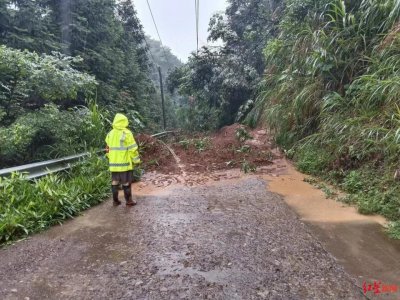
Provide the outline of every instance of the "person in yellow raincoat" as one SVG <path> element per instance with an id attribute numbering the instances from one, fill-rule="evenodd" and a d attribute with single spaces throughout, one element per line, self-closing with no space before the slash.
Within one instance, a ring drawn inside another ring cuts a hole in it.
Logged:
<path id="1" fill-rule="evenodd" d="M 127 206 L 132 206 L 137 203 L 132 198 L 133 193 L 132 189 L 133 175 L 133 170 L 136 165 L 141 163 L 138 150 L 138 146 L 131 131 L 127 128 L 129 124 L 127 117 L 122 114 L 118 113 L 115 116 L 113 123 L 113 129 L 108 134 L 105 140 L 107 145 L 106 154 L 109 160 L 109 167 L 112 177 L 112 186 L 113 202 L 115 206 L 122 204 L 118 197 L 119 184 L 122 185 Z"/>

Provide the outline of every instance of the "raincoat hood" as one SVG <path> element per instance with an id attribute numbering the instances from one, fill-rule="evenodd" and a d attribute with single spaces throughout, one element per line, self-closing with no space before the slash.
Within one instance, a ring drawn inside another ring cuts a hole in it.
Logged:
<path id="1" fill-rule="evenodd" d="M 120 130 L 128 128 L 129 122 L 126 116 L 122 114 L 118 113 L 115 116 L 113 123 L 113 128 L 116 129 Z"/>

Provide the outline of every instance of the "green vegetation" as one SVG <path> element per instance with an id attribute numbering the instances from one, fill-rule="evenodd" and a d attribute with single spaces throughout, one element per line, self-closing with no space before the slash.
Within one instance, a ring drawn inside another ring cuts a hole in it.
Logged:
<path id="1" fill-rule="evenodd" d="M 253 164 L 249 162 L 245 159 L 243 159 L 243 161 L 241 163 L 241 171 L 245 173 L 246 174 L 251 172 L 255 172 L 256 170 L 256 166 Z"/>
<path id="2" fill-rule="evenodd" d="M 235 135 L 238 140 L 238 141 L 243 142 L 252 138 L 250 134 L 249 134 L 245 128 L 241 127 L 240 127 L 236 129 L 235 134 Z"/>
<path id="3" fill-rule="evenodd" d="M 128 115 L 133 131 L 144 130 L 152 132 L 160 130 L 162 126 L 162 115 L 160 102 L 158 73 L 152 62 L 162 65 L 164 81 L 169 70 L 180 65 L 180 61 L 167 49 L 163 50 L 158 43 L 150 39 L 146 42 L 143 30 L 131 0 L 93 0 L 82 2 L 71 0 L 66 1 L 26 0 L 15 1 L 5 0 L 0 3 L 0 168 L 12 166 L 79 152 L 87 149 L 103 147 L 103 135 L 109 127 L 112 116 L 118 111 Z M 177 98 L 167 94 L 166 101 L 168 126 L 175 126 L 175 109 Z M 102 117 L 95 121 L 96 115 Z"/>
<path id="4" fill-rule="evenodd" d="M 342 189 L 348 195 L 338 199 L 346 203 L 357 205 L 359 212 L 365 214 L 380 214 L 386 217 L 392 222 L 388 229 L 390 236 L 395 237 L 399 237 L 400 201 L 399 195 L 400 191 L 400 186 L 393 178 L 393 165 L 386 163 L 380 165 L 375 162 L 367 161 L 362 161 L 356 166 L 349 168 L 343 168 L 335 157 L 336 156 L 328 155 L 326 150 L 322 148 L 313 150 L 308 146 L 301 148 L 295 156 L 296 163 L 299 169 L 303 172 L 317 176 Z M 317 186 L 329 194 L 324 185 Z"/>
<path id="5" fill-rule="evenodd" d="M 255 117 L 268 123 L 275 132 L 277 141 L 284 149 L 292 149 L 300 171 L 323 177 L 338 185 L 351 195 L 345 201 L 357 204 L 361 213 L 380 213 L 398 224 L 400 217 L 399 186 L 393 179 L 393 173 L 398 163 L 399 147 L 398 97 L 400 90 L 397 82 L 400 71 L 398 60 L 400 39 L 398 25 L 400 13 L 398 1 L 383 1 L 379 2 L 363 1 L 288 1 L 292 4 L 285 7 L 279 26 L 279 35 L 268 42 L 264 52 L 268 70 L 263 83 L 265 87 L 258 97 L 255 107 L 248 117 L 250 123 Z M 394 224 L 390 229 L 394 237 L 399 226 Z"/>
<path id="6" fill-rule="evenodd" d="M 262 52 L 268 37 L 275 34 L 276 17 L 274 11 L 279 9 L 278 0 L 266 1 L 254 0 L 250 1 L 228 0 L 229 5 L 224 14 L 217 14 L 211 19 L 209 27 L 209 40 L 213 41 L 222 40 L 225 46 L 220 47 L 203 47 L 198 52 L 191 55 L 187 64 L 173 71 L 168 78 L 168 86 L 171 92 L 177 91 L 182 97 L 181 106 L 178 117 L 178 123 L 182 129 L 205 131 L 211 130 L 242 119 L 254 103 L 258 85 L 261 80 L 265 65 Z"/>
<path id="7" fill-rule="evenodd" d="M 304 181 L 309 183 L 310 184 L 311 184 L 319 189 L 324 192 L 326 198 L 329 199 L 342 200 L 340 201 L 347 202 L 345 200 L 338 197 L 338 193 L 326 184 L 317 180 L 314 178 L 305 178 Z"/>
<path id="8" fill-rule="evenodd" d="M 191 140 L 187 139 L 185 139 L 180 141 L 179 140 L 179 145 L 180 145 L 186 150 L 188 150 L 191 144 Z"/>
<path id="9" fill-rule="evenodd" d="M 40 108 L 49 103 L 54 103 L 61 104 L 67 100 L 73 105 L 80 105 L 80 98 L 89 98 L 94 96 L 96 84 L 94 77 L 78 71 L 72 67 L 81 62 L 81 59 L 65 56 L 60 54 L 56 55 L 39 55 L 33 52 L 16 50 L 0 45 L 0 123 L 8 125 L 14 122 L 17 117 Z"/>
<path id="10" fill-rule="evenodd" d="M 210 144 L 211 142 L 209 137 L 201 137 L 203 138 L 190 139 L 186 139 L 179 141 L 179 145 L 183 147 L 185 150 L 189 150 L 191 146 L 194 147 L 195 151 L 199 153 L 204 151 L 208 149 L 210 146 Z"/>
<path id="11" fill-rule="evenodd" d="M 140 113 L 146 122 L 151 120 L 151 115 L 146 109 L 151 105 L 155 106 L 155 90 L 148 78 L 149 66 L 144 39 L 144 34 L 131 0 L 117 1 L 113 0 L 67 1 L 62 2 L 41 0 L 37 1 L 28 0 L 16 1 L 1 1 L 2 22 L 0 22 L 0 43 L 12 48 L 47 54 L 58 52 L 71 57 L 80 57 L 81 61 L 76 64 L 76 70 L 94 75 L 99 85 L 96 91 L 97 103 L 111 112 L 121 111 L 129 115 L 136 110 Z M 65 98 L 58 97 L 58 100 L 63 100 L 65 106 L 75 106 L 69 101 L 69 97 Z M 85 105 L 85 97 L 81 95 L 79 103 Z"/>
<path id="12" fill-rule="evenodd" d="M 209 147 L 210 143 L 210 139 L 208 137 L 204 137 L 205 138 L 194 139 L 193 141 L 194 147 L 195 147 L 197 152 L 199 152 L 199 153 L 204 151 Z"/>
<path id="13" fill-rule="evenodd" d="M 84 107 L 76 107 L 62 112 L 55 104 L 49 104 L 34 112 L 30 112 L 16 119 L 13 124 L 7 127 L 0 127 L 0 142 L 2 146 L 0 149 L 0 166 L 10 166 L 65 156 L 75 153 L 80 153 L 93 148 L 98 149 L 102 148 L 106 129 L 104 116 L 96 110 L 97 106 L 94 103 L 91 109 Z"/>
<path id="14" fill-rule="evenodd" d="M 392 236 L 400 236 L 400 209 L 399 184 L 393 178 L 393 173 L 398 167 L 400 148 L 400 2 L 396 0 L 371 1 L 309 0 L 245 1 L 229 0 L 225 14 L 217 15 L 210 20 L 210 40 L 223 39 L 223 47 L 205 48 L 190 57 L 188 63 L 171 73 L 169 77 L 169 88 L 187 99 L 183 106 L 187 111 L 186 115 L 196 114 L 188 119 L 190 123 L 183 123 L 185 128 L 206 130 L 239 120 L 251 126 L 262 124 L 269 127 L 274 134 L 276 141 L 289 157 L 294 158 L 300 171 L 325 178 L 351 194 L 345 201 L 357 204 L 361 213 L 381 213 L 395 223 L 389 228 Z M 214 123 L 208 122 L 207 118 L 212 110 Z"/>
<path id="15" fill-rule="evenodd" d="M 79 212 L 99 203 L 109 195 L 109 176 L 105 159 L 101 159 L 94 155 L 86 162 L 75 167 L 67 174 L 51 175 L 44 177 L 33 182 L 28 181 L 22 174 L 16 174 L 11 178 L 0 178 L 0 243 L 6 243 L 44 229 L 51 225 L 60 223 L 64 220 L 76 216 Z"/>
<path id="16" fill-rule="evenodd" d="M 0 46 L 0 76 L 1 80 L 0 97 L 0 167 L 10 166 L 76 153 L 91 147 L 100 147 L 104 144 L 101 135 L 105 134 L 105 121 L 104 112 L 99 111 L 98 106 L 92 101 L 85 106 L 80 105 L 80 98 L 87 99 L 94 97 L 97 84 L 94 77 L 78 71 L 72 67 L 75 63 L 79 63 L 81 59 L 60 55 L 40 55 L 26 51 L 15 50 L 4 46 Z M 63 108 L 66 100 L 70 103 L 69 108 Z"/>
<path id="17" fill-rule="evenodd" d="M 160 45 L 151 40 L 146 44 L 144 33 L 131 0 L 116 1 L 112 0 L 67 1 L 25 0 L 16 1 L 0 0 L 0 168 L 9 167 L 103 148 L 105 135 L 110 128 L 110 121 L 116 112 L 123 112 L 129 117 L 131 130 L 160 130 L 162 123 L 158 83 L 151 60 L 162 65 L 164 81 L 168 70 L 181 64 L 168 50 L 161 51 Z M 109 178 L 106 162 L 93 156 L 89 161 L 73 168 L 70 172 L 45 177 L 31 182 L 22 175 L 16 174 L 11 178 L 0 178 L 0 243 L 11 241 L 60 222 L 101 201 L 108 196 Z M 174 126 L 174 98 L 167 97 L 167 115 L 170 126 Z M 135 171 L 135 179 L 139 179 L 143 172 L 138 167 Z M 165 52 L 169 55 L 164 62 L 161 57 Z"/>
<path id="18" fill-rule="evenodd" d="M 243 145 L 238 149 L 235 151 L 242 153 L 247 153 L 251 151 L 251 147 L 248 145 Z"/>
<path id="19" fill-rule="evenodd" d="M 302 172 L 313 175 L 318 175 L 320 171 L 328 168 L 331 157 L 324 152 L 320 149 L 312 145 L 307 144 L 307 145 L 297 149 L 294 158 L 297 159 L 297 165 L 298 169 Z"/>

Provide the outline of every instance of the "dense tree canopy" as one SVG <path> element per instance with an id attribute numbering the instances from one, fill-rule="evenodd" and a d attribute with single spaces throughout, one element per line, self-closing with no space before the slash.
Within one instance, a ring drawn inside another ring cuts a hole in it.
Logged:
<path id="1" fill-rule="evenodd" d="M 128 114 L 133 111 L 138 111 L 143 114 L 144 119 L 151 118 L 151 114 L 146 116 L 144 107 L 150 102 L 156 100 L 154 86 L 148 81 L 149 63 L 142 27 L 137 17 L 132 1 L 98 0 L 81 1 L 71 0 L 62 1 L 58 0 L 25 0 L 11 1 L 1 0 L 3 16 L 0 31 L 0 43 L 18 49 L 50 54 L 55 51 L 74 57 L 80 56 L 82 60 L 75 67 L 94 76 L 98 82 L 97 101 L 100 105 L 105 106 L 111 111 L 123 111 Z"/>
<path id="2" fill-rule="evenodd" d="M 70 57 L 62 55 L 39 55 L 33 52 L 16 50 L 0 45 L 0 121 L 4 126 L 0 128 L 0 165 L 10 165 L 30 161 L 34 159 L 52 156 L 51 146 L 55 145 L 58 154 L 67 154 L 83 150 L 85 145 L 100 146 L 102 141 L 97 138 L 101 132 L 94 133 L 101 127 L 96 126 L 94 111 L 90 112 L 87 108 L 81 106 L 85 98 L 93 99 L 97 84 L 93 76 L 80 72 L 73 68 L 74 64 L 79 63 L 80 59 Z M 81 107 L 64 111 L 65 107 L 79 106 Z"/>
<path id="3" fill-rule="evenodd" d="M 277 34 L 277 24 L 280 12 L 280 7 L 277 1 L 254 0 L 250 1 L 240 1 L 230 0 L 227 8 L 224 14 L 215 14 L 210 21 L 209 40 L 213 41 L 222 40 L 223 47 L 204 47 L 197 53 L 193 53 L 186 65 L 172 73 L 169 79 L 169 87 L 171 91 L 178 90 L 180 94 L 193 97 L 195 103 L 186 109 L 193 109 L 201 115 L 204 110 L 204 116 L 198 119 L 206 121 L 211 112 L 218 118 L 212 122 L 212 127 L 228 124 L 243 117 L 243 113 L 249 108 L 245 104 L 251 104 L 254 99 L 258 85 L 261 79 L 265 66 L 263 55 L 263 49 L 267 40 Z M 211 128 L 197 123 L 194 127 Z"/>
<path id="4" fill-rule="evenodd" d="M 95 92 L 96 84 L 94 77 L 78 71 L 71 66 L 78 63 L 82 60 L 61 55 L 44 55 L 40 56 L 36 53 L 25 51 L 16 50 L 0 45 L 0 122 L 4 124 L 10 124 L 19 116 L 24 114 L 25 112 L 39 108 L 51 102 L 61 104 L 67 102 L 71 105 L 81 104 L 84 97 L 93 97 Z"/>
<path id="5" fill-rule="evenodd" d="M 2 165 L 21 163 L 67 153 L 82 151 L 84 147 L 101 147 L 102 140 L 83 137 L 86 130 L 75 130 L 73 119 L 81 119 L 83 122 L 76 121 L 76 129 L 81 128 L 83 123 L 90 122 L 92 113 L 85 107 L 95 108 L 97 113 L 97 105 L 104 116 L 103 121 L 110 119 L 115 112 L 124 112 L 131 121 L 132 128 L 136 130 L 145 128 L 149 131 L 159 130 L 162 125 L 161 103 L 158 88 L 155 64 L 161 64 L 165 77 L 168 70 L 180 65 L 179 61 L 168 49 L 161 51 L 160 45 L 151 40 L 147 43 L 132 0 L 90 0 L 86 1 L 66 0 L 0 0 L 0 45 L 0 102 L 0 129 L 3 141 L 23 125 L 25 131 L 24 146 L 12 139 L 7 140 L 7 148 L 1 147 Z M 49 122 L 43 122 L 43 126 L 38 125 L 45 120 L 45 112 L 51 112 L 51 121 L 68 123 L 69 131 L 77 135 L 74 139 L 65 131 L 56 132 L 49 128 L 56 128 Z M 169 118 L 173 126 L 174 101 L 167 99 Z M 46 138 L 35 138 L 47 130 Z M 44 151 L 25 151 L 39 147 Z M 55 151 L 50 151 L 44 146 L 55 147 Z M 7 155 L 13 152 L 20 152 L 14 157 Z M 58 134 L 61 138 L 48 137 Z M 31 123 L 28 119 L 37 120 Z M 87 119 L 80 117 L 86 115 Z"/>

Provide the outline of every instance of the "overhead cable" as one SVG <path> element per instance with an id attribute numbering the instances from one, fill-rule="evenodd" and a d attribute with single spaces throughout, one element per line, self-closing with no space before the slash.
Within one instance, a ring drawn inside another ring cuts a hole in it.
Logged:
<path id="1" fill-rule="evenodd" d="M 150 5 L 149 0 L 146 0 L 151 16 L 157 33 L 161 46 L 162 49 L 166 60 L 168 64 L 168 65 L 172 65 L 169 62 L 165 49 L 163 45 L 162 40 L 160 36 L 159 32 L 154 16 Z"/>
<path id="2" fill-rule="evenodd" d="M 199 47 L 199 1 L 201 0 L 195 0 L 195 10 L 196 26 L 196 39 L 197 53 L 198 55 Z"/>
<path id="3" fill-rule="evenodd" d="M 146 37 L 145 36 L 144 40 L 147 47 L 149 54 L 150 52 L 151 59 L 154 65 L 156 65 L 154 57 L 151 51 L 151 49 L 147 41 Z"/>

